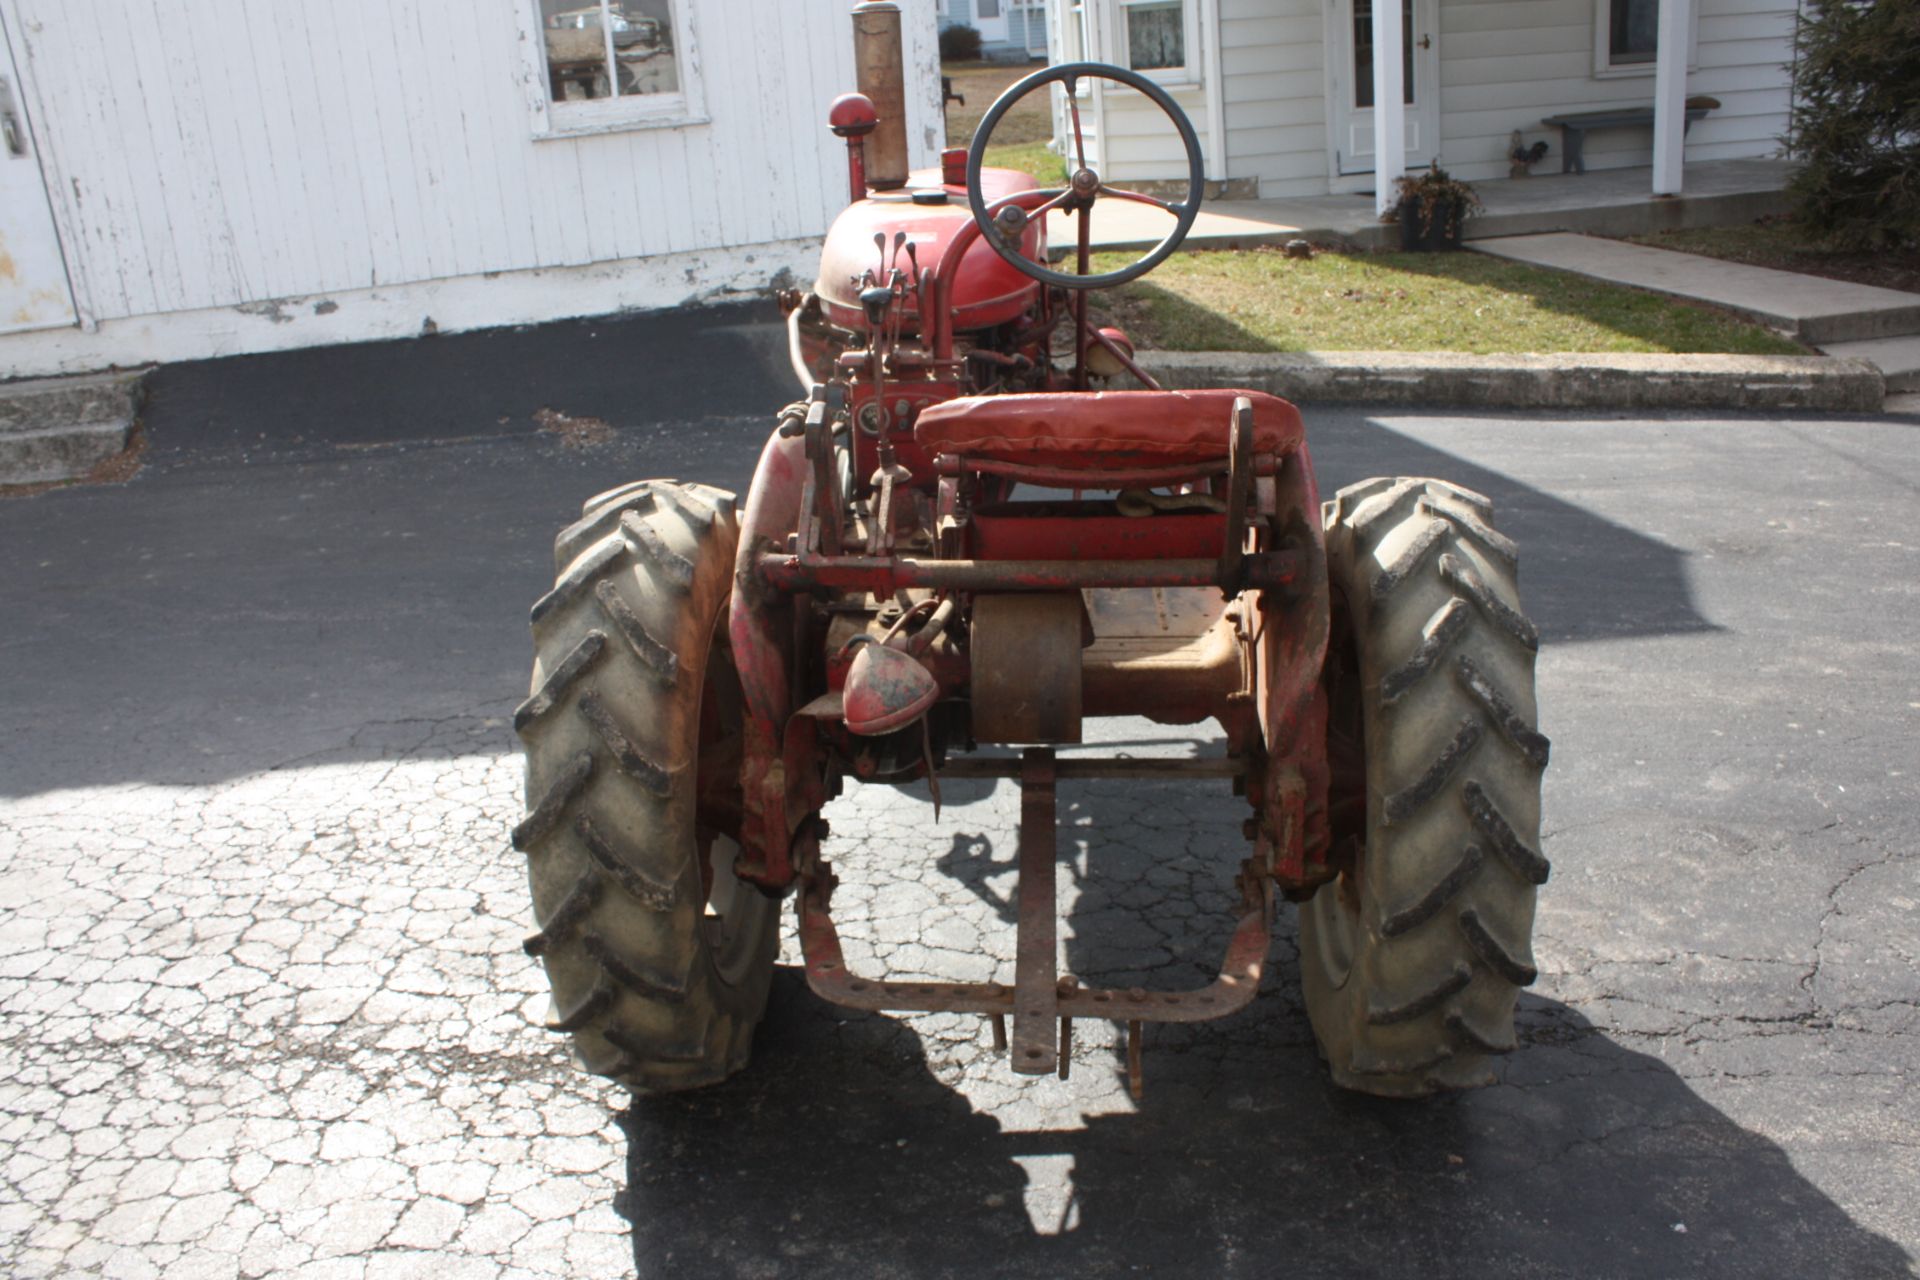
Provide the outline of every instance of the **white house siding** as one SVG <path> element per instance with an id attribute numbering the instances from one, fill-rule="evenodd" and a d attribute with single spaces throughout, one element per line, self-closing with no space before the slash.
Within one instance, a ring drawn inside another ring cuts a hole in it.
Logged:
<path id="1" fill-rule="evenodd" d="M 1104 90 L 1104 104 L 1097 129 L 1104 129 L 1104 141 L 1097 132 L 1089 139 L 1090 159 L 1099 166 L 1102 176 L 1122 185 L 1128 182 L 1186 177 L 1186 153 L 1174 128 L 1160 109 L 1140 93 L 1110 84 Z M 1192 122 L 1204 156 L 1209 158 L 1206 168 L 1210 175 L 1216 171 L 1211 159 L 1213 147 L 1208 133 L 1204 90 L 1198 86 L 1174 86 L 1168 91 Z"/>
<path id="2" fill-rule="evenodd" d="M 1009 7 L 1008 14 L 1009 39 L 1011 44 L 1025 49 L 1030 56 L 1043 58 L 1047 51 L 1047 34 L 1046 11 L 1043 5 Z"/>
<path id="3" fill-rule="evenodd" d="M 1521 129 L 1528 143 L 1546 137 L 1554 149 L 1536 172 L 1558 172 L 1561 138 L 1538 123 L 1544 116 L 1652 100 L 1653 74 L 1598 77 L 1594 74 L 1595 0 L 1439 0 L 1440 160 L 1468 180 L 1507 177 L 1511 131 Z M 1226 143 L 1226 178 L 1256 180 L 1262 197 L 1324 194 L 1329 188 L 1325 22 L 1330 0 L 1218 0 Z M 1790 59 L 1795 0 L 1700 0 L 1698 67 L 1688 76 L 1688 93 L 1717 97 L 1723 106 L 1693 126 L 1685 152 L 1689 161 L 1774 154 L 1787 127 L 1790 96 L 1785 65 Z M 1109 107 L 1107 164 L 1118 178 L 1137 180 L 1168 177 L 1170 156 L 1144 113 L 1117 114 Z M 1594 132 L 1587 140 L 1585 158 L 1590 169 L 1650 164 L 1649 129 Z M 1199 93 L 1181 96 L 1198 129 L 1205 129 Z M 1210 141 L 1210 176 L 1220 176 Z"/>
<path id="4" fill-rule="evenodd" d="M 1170 93 L 1190 118 L 1201 141 L 1209 178 L 1254 179 L 1265 196 L 1325 192 L 1327 180 L 1324 55 L 1320 0 L 1192 0 L 1202 4 L 1202 25 L 1219 13 L 1219 68 L 1204 67 L 1202 84 L 1171 87 Z M 1107 92 L 1101 125 L 1105 138 L 1096 155 L 1103 175 L 1117 182 L 1159 180 L 1180 176 L 1183 151 L 1158 110 L 1136 93 Z M 1114 58 L 1119 16 L 1110 4 L 1095 9 L 1096 57 Z M 1211 134 L 1207 93 L 1223 95 L 1224 153 Z"/>
<path id="5" fill-rule="evenodd" d="M 1511 131 L 1521 128 L 1528 142 L 1545 137 L 1554 149 L 1536 172 L 1559 171 L 1560 131 L 1540 126 L 1542 116 L 1652 101 L 1652 74 L 1603 78 L 1594 76 L 1594 0 L 1442 0 L 1439 7 L 1441 78 L 1441 161 L 1467 180 L 1506 177 Z M 1685 153 L 1688 161 L 1773 154 L 1787 126 L 1790 98 L 1787 74 L 1795 9 L 1794 0 L 1697 0 L 1700 11 L 1696 69 L 1688 73 L 1687 93 L 1717 98 L 1723 105 L 1691 128 Z M 1651 133 L 1644 128 L 1594 132 L 1584 144 L 1588 168 L 1635 167 L 1651 163 Z"/>
<path id="6" fill-rule="evenodd" d="M 1261 195 L 1269 197 L 1325 193 L 1328 175 L 1323 0 L 1219 0 L 1229 178 L 1257 179 Z"/>
<path id="7" fill-rule="evenodd" d="M 320 5 L 241 0 L 0 0 L 32 102 L 36 133 L 81 310 L 102 331 L 0 338 L 0 374 L 141 358 L 108 339 L 118 320 L 192 313 L 209 336 L 169 342 L 163 325 L 140 323 L 156 351 L 217 353 L 301 344 L 292 322 L 325 315 L 323 342 L 366 336 L 345 317 L 350 300 L 371 303 L 425 283 L 506 278 L 491 307 L 466 283 L 458 293 L 482 324 L 592 313 L 594 292 L 531 303 L 512 273 L 549 272 L 545 291 L 614 278 L 596 265 L 644 260 L 690 279 L 752 280 L 742 262 L 787 263 L 803 257 L 845 201 L 845 146 L 824 127 L 827 103 L 854 83 L 849 0 L 693 0 L 692 24 L 709 123 L 536 140 L 532 133 L 530 73 L 518 0 L 332 0 Z M 942 140 L 932 0 L 908 0 L 909 134 L 915 165 L 934 163 Z M 333 297 L 335 308 L 281 307 Z"/>

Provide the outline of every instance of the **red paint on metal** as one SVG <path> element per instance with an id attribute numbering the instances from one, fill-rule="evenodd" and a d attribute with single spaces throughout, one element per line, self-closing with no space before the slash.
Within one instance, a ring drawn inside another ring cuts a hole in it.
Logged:
<path id="1" fill-rule="evenodd" d="M 835 99 L 829 110 L 829 127 L 835 135 L 846 139 L 848 148 L 849 201 L 857 202 L 867 195 L 864 139 L 878 127 L 878 114 L 873 102 L 865 94 L 849 93 Z"/>
<path id="2" fill-rule="evenodd" d="M 1284 836 L 1285 846 L 1274 850 L 1275 874 L 1282 886 L 1296 893 L 1326 879 L 1328 767 L 1326 753 L 1326 698 L 1320 684 L 1329 638 L 1330 604 L 1317 488 L 1309 454 L 1302 448 L 1273 482 L 1261 481 L 1262 506 L 1277 529 L 1300 550 L 1303 576 L 1290 592 L 1263 591 L 1259 597 L 1261 686 L 1259 712 L 1267 759 L 1261 788 L 1251 798 L 1260 807 L 1262 828 L 1272 837 Z M 1286 793 L 1288 771 L 1298 775 L 1304 787 L 1300 822 L 1288 823 L 1293 801 Z"/>
<path id="3" fill-rule="evenodd" d="M 938 170 L 919 170 L 910 175 L 907 190 L 880 194 L 854 202 L 840 214 L 827 234 L 815 289 L 832 324 L 862 333 L 868 325 L 858 295 L 867 272 L 883 283 L 891 268 L 910 269 L 904 250 L 896 261 L 891 246 L 895 233 L 905 233 L 923 267 L 946 260 L 958 240 L 978 238 L 963 189 L 945 185 Z M 968 252 L 964 244 L 944 294 L 949 321 L 967 330 L 1009 323 L 1033 306 L 1041 287 L 981 243 Z M 1033 187 L 1032 177 L 1014 170 L 989 169 L 983 178 L 991 199 Z M 1045 258 L 1045 226 L 1036 220 L 1022 239 L 1023 252 Z M 915 190 L 944 192 L 945 204 L 916 204 L 910 193 Z M 876 249 L 875 234 L 882 235 L 887 249 Z M 906 330 L 915 332 L 915 316 L 907 316 Z"/>
<path id="4" fill-rule="evenodd" d="M 944 454 L 936 460 L 935 469 L 941 476 L 958 476 L 969 473 L 997 477 L 1037 486 L 1085 490 L 1103 490 L 1161 486 L 1206 481 L 1227 472 L 1231 463 L 1226 456 L 1191 464 L 1140 468 L 1071 468 L 1052 466 L 1030 466 L 1017 463 L 974 458 L 963 459 Z M 1254 461 L 1254 475 L 1274 475 L 1277 469 L 1277 459 L 1271 454 L 1256 454 Z"/>
<path id="5" fill-rule="evenodd" d="M 790 663 L 792 601 L 763 590 L 755 570 L 762 556 L 785 549 L 789 538 L 798 528 L 803 486 L 809 468 L 802 439 L 774 433 L 763 448 L 740 520 L 734 585 L 730 603 L 729 636 L 750 716 L 778 728 L 791 709 L 788 675 Z"/>
<path id="6" fill-rule="evenodd" d="M 985 253 L 1038 292 L 1038 284 L 1005 262 L 981 238 L 980 228 L 967 208 L 963 191 L 959 206 L 965 221 L 946 243 L 930 279 L 922 288 L 923 321 L 930 319 L 933 355 L 938 362 L 953 359 L 955 328 L 974 328 L 960 304 L 977 287 L 970 282 L 963 286 L 959 281 L 964 269 L 969 275 L 977 269 L 969 265 Z M 1033 211 L 1053 199 L 1046 191 L 1016 188 L 1004 194 L 985 182 L 984 174 L 1009 172 L 983 169 L 983 190 L 991 211 L 1010 205 Z M 1038 261 L 1045 257 L 1044 219 L 1032 219 L 1022 237 L 1022 253 Z M 1041 238 L 1036 248 L 1029 248 L 1027 238 L 1038 234 Z M 1030 177 L 1025 186 L 1033 186 Z M 921 262 L 929 261 L 924 253 Z"/>
<path id="7" fill-rule="evenodd" d="M 1038 504 L 1044 513 L 1030 514 L 1013 509 L 1021 504 L 1007 504 L 998 510 L 988 508 L 975 513 L 972 523 L 975 555 L 982 560 L 1025 558 L 1053 560 L 1217 559 L 1223 547 L 1224 520 L 1217 514 L 1164 514 L 1139 518 L 1110 514 L 1047 514 L 1056 504 Z M 1094 504 L 1096 512 L 1112 504 Z"/>
<path id="8" fill-rule="evenodd" d="M 858 136 L 874 130 L 878 123 L 878 114 L 874 104 L 866 95 L 858 93 L 846 93 L 836 98 L 829 108 L 829 128 L 838 136 Z"/>
<path id="9" fill-rule="evenodd" d="M 743 820 L 741 835 L 743 867 L 786 868 L 791 829 L 787 812 L 788 781 L 783 752 L 786 723 L 793 706 L 788 676 L 793 662 L 793 600 L 777 590 L 769 590 L 755 570 L 761 557 L 784 546 L 797 526 L 803 482 L 808 470 L 801 438 L 782 436 L 775 431 L 764 446 L 740 521 L 738 555 L 728 617 L 729 638 L 746 708 L 741 769 Z"/>
<path id="10" fill-rule="evenodd" d="M 1008 394 L 962 397 L 935 404 L 920 414 L 913 429 L 916 442 L 933 454 L 1087 471 L 1199 462 L 1228 456 L 1235 402 L 1245 399 L 1253 410 L 1253 451 L 1279 455 L 1296 450 L 1304 440 L 1304 426 L 1297 408 L 1285 400 L 1258 392 L 1212 389 L 1193 391 L 1134 391 Z"/>
<path id="11" fill-rule="evenodd" d="M 920 718 L 940 696 L 940 687 L 933 675 L 912 656 L 874 641 L 861 642 L 845 678 L 843 694 L 843 716 L 848 729 L 859 736 L 876 736 L 899 729 Z"/>

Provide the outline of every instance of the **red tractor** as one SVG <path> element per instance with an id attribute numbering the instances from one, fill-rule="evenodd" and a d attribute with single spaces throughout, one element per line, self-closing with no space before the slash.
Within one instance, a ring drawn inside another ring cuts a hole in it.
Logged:
<path id="1" fill-rule="evenodd" d="M 1010 88 L 941 171 L 907 172 L 897 6 L 870 2 L 855 10 L 862 92 L 835 101 L 829 123 L 849 144 L 851 203 L 829 232 L 815 289 L 785 299 L 793 366 L 807 395 L 778 415 L 744 504 L 707 485 L 641 480 L 599 494 L 556 540 L 556 583 L 531 609 L 537 656 L 530 695 L 514 717 L 526 751 L 528 812 L 512 839 L 527 854 L 538 931 L 525 944 L 551 978 L 555 1030 L 570 1033 L 584 1067 L 645 1092 L 702 1087 L 743 1068 L 768 995 L 782 900 L 795 898 L 807 982 L 824 999 L 853 1008 L 983 1014 L 1017 1073 L 1067 1073 L 1074 1018 L 1126 1023 L 1134 1089 L 1143 1023 L 1215 1019 L 1248 1005 L 1260 986 L 1278 897 L 1299 903 L 1301 967 L 1310 1019 L 1337 1083 L 1402 1097 L 1487 1082 L 1489 1055 L 1513 1049 L 1516 991 L 1531 981 L 1541 779 L 1549 744 L 1535 729 L 1535 629 L 1517 607 L 1515 550 L 1482 497 L 1436 479 L 1378 478 L 1344 488 L 1322 505 L 1297 408 L 1253 390 L 1164 391 L 1138 367 L 1125 335 L 1090 318 L 1087 291 L 1140 277 L 1179 246 L 1201 205 L 1203 160 L 1192 126 L 1160 85 L 1131 71 L 1089 62 L 1045 68 Z M 1056 971 L 1055 789 L 1064 779 L 1228 779 L 1246 804 L 1237 923 L 1216 981 L 1197 991 L 1104 990 Z M 846 781 L 1017 777 L 1022 788 L 1013 984 L 898 981 L 850 971 L 836 934 L 824 807 Z M 1086 163 L 1077 115 L 1083 89 L 1099 78 L 1133 89 L 1165 113 L 1185 150 L 1189 178 L 1178 200 L 1108 187 Z M 995 126 L 1021 95 L 1058 85 L 1073 122 L 1065 188 L 982 163 Z M 1190 760 L 1055 755 L 1099 715 L 1221 727 L 1224 753 Z M 1164 241 L 1122 270 L 1090 274 L 1089 221 L 1108 199 L 1156 205 L 1174 220 Z M 1068 271 L 1048 265 L 1048 218 L 1077 228 Z"/>

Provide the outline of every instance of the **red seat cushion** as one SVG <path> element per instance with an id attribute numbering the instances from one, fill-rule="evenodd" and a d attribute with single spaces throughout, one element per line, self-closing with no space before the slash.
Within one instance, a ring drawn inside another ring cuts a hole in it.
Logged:
<path id="1" fill-rule="evenodd" d="M 931 453 L 1067 469 L 1139 469 L 1226 458 L 1230 450 L 1231 412 L 1236 399 L 1244 396 L 1253 403 L 1255 453 L 1285 454 L 1298 447 L 1305 431 L 1297 408 L 1289 402 L 1261 392 L 1229 389 L 1184 391 L 1125 391 L 1011 394 L 961 398 L 936 404 L 921 413 L 914 425 L 915 441 Z"/>

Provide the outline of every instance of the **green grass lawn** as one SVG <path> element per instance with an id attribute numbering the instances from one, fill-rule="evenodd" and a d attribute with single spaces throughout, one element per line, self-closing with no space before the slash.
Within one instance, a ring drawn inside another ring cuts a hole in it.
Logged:
<path id="1" fill-rule="evenodd" d="M 1607 352 L 1805 354 L 1805 348 L 1764 328 L 1712 308 L 1470 252 L 1431 254 L 1318 252 L 1311 260 L 1290 259 L 1277 249 L 1178 253 L 1145 279 L 1096 296 L 1095 305 L 1113 313 L 1141 347 L 1183 351 L 1432 350 L 1479 354 L 1531 352 Z M 1093 270 L 1112 270 L 1132 260 L 1133 254 L 1096 254 Z"/>
<path id="2" fill-rule="evenodd" d="M 1046 147 L 1052 132 L 1048 91 L 1041 88 L 1020 101 L 997 125 L 986 159 L 988 166 L 1016 169 L 1033 175 L 1042 186 L 1056 186 L 1065 180 L 1064 162 Z M 951 77 L 954 90 L 967 100 L 947 107 L 948 146 L 960 147 L 969 145 L 980 120 L 992 103 L 1007 87 L 1036 69 L 1028 64 L 952 63 L 943 65 L 943 71 Z"/>
<path id="3" fill-rule="evenodd" d="M 984 162 L 990 167 L 1002 167 L 1023 171 L 1031 175 L 1043 187 L 1057 187 L 1065 181 L 1065 167 L 1062 158 L 1050 151 L 1045 141 L 989 146 Z"/>

